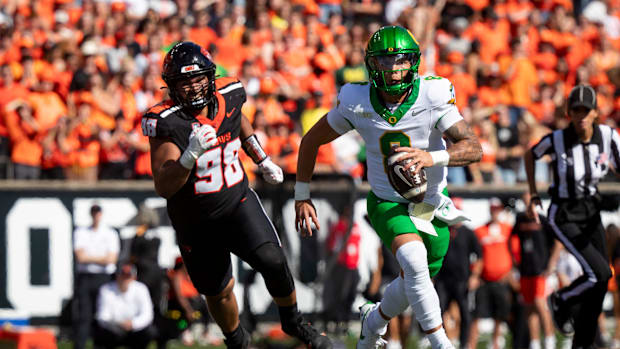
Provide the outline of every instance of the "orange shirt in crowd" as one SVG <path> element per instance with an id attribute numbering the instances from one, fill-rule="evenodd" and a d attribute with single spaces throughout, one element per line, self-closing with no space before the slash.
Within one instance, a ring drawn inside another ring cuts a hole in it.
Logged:
<path id="1" fill-rule="evenodd" d="M 189 40 L 198 44 L 203 48 L 208 49 L 211 43 L 214 43 L 218 38 L 218 37 L 214 30 L 208 27 L 204 27 L 200 28 L 191 28 L 189 34 Z"/>
<path id="2" fill-rule="evenodd" d="M 526 57 L 520 57 L 522 58 L 513 59 L 511 63 L 512 65 L 511 69 L 512 71 L 508 78 L 508 86 L 512 99 L 512 105 L 523 107 L 528 107 L 531 103 L 530 92 L 532 87 L 538 86 L 538 78 L 536 69 L 533 63 Z"/>
<path id="3" fill-rule="evenodd" d="M 475 233 L 482 247 L 483 263 L 482 278 L 486 281 L 498 281 L 505 277 L 512 270 L 512 260 L 508 245 L 512 229 L 510 225 L 500 222 L 498 223 L 490 223 L 476 229 Z"/>
<path id="4" fill-rule="evenodd" d="M 509 92 L 504 88 L 499 89 L 495 89 L 491 87 L 485 86 L 480 87 L 478 92 L 478 96 L 481 102 L 486 106 L 495 106 L 500 104 L 509 105 L 511 100 Z"/>
<path id="5" fill-rule="evenodd" d="M 67 144 L 72 151 L 69 155 L 70 163 L 73 166 L 81 168 L 86 168 L 96 166 L 99 164 L 100 143 L 93 135 L 89 125 L 81 124 L 76 126 L 74 130 L 69 134 L 66 140 Z"/>
<path id="6" fill-rule="evenodd" d="M 11 143 L 11 160 L 13 163 L 38 167 L 41 165 L 41 160 L 43 149 L 41 143 L 41 136 L 26 123 L 22 121 L 19 115 L 14 111 L 7 111 L 5 115 L 6 119 L 6 123 Z"/>
<path id="7" fill-rule="evenodd" d="M 57 93 L 51 91 L 49 92 L 34 92 L 29 94 L 28 99 L 33 108 L 35 118 L 43 130 L 47 130 L 56 125 L 59 119 L 67 114 L 67 106 Z"/>
<path id="8" fill-rule="evenodd" d="M 238 71 L 240 68 L 243 62 L 248 56 L 248 50 L 243 46 L 239 44 L 234 41 L 220 38 L 215 43 L 217 47 L 218 51 L 214 58 L 216 62 L 223 66 L 228 70 Z"/>
<path id="9" fill-rule="evenodd" d="M 480 58 L 484 63 L 491 64 L 495 62 L 497 55 L 504 52 L 509 52 L 510 25 L 508 21 L 499 19 L 495 26 L 491 25 L 486 27 L 486 30 L 477 37 L 481 44 L 480 49 Z"/>
<path id="10" fill-rule="evenodd" d="M 90 120 L 97 124 L 101 128 L 107 130 L 112 130 L 115 126 L 116 122 L 113 116 L 109 115 L 100 109 L 91 91 L 82 91 L 76 93 L 75 100 L 76 104 L 86 103 L 91 106 L 91 111 Z"/>
<path id="11" fill-rule="evenodd" d="M 7 104 L 12 101 L 18 99 L 26 100 L 29 93 L 29 91 L 24 87 L 20 84 L 14 83 L 8 87 L 0 86 L 0 136 L 8 136 L 7 128 L 5 122 L 4 111 Z"/>
<path id="12" fill-rule="evenodd" d="M 474 11 L 480 11 L 486 7 L 489 6 L 490 2 L 489 0 L 465 0 L 465 3 L 471 7 Z"/>
<path id="13" fill-rule="evenodd" d="M 475 79 L 470 75 L 465 72 L 461 72 L 450 76 L 450 80 L 453 84 L 457 98 L 456 99 L 456 105 L 461 112 L 468 104 L 469 98 L 477 92 L 477 88 Z"/>
<path id="14" fill-rule="evenodd" d="M 137 145 L 147 150 L 145 151 L 138 149 L 135 150 L 135 157 L 134 172 L 137 177 L 148 176 L 152 176 L 152 172 L 150 154 L 149 147 L 150 149 L 149 141 L 148 137 L 143 135 L 141 125 L 137 124 L 133 131 L 131 132 L 130 136 Z"/>

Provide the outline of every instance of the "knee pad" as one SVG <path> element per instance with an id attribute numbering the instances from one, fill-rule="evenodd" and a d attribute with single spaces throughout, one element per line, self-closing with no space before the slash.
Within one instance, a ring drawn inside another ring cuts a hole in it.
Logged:
<path id="1" fill-rule="evenodd" d="M 404 281 L 399 275 L 387 286 L 385 290 L 383 295 L 383 299 L 380 306 L 383 313 L 388 317 L 392 318 L 397 316 L 406 310 L 409 305 L 409 302 L 405 293 L 404 286 Z"/>
<path id="2" fill-rule="evenodd" d="M 270 294 L 274 297 L 285 297 L 290 295 L 294 290 L 294 282 L 286 260 L 286 258 L 281 247 L 272 242 L 268 242 L 260 246 L 250 254 L 247 261 L 252 267 L 260 273 L 265 281 L 266 286 Z"/>
<path id="3" fill-rule="evenodd" d="M 404 283 L 405 293 L 419 323 L 424 331 L 430 330 L 442 324 L 441 311 L 438 297 L 430 278 L 429 269 L 427 259 L 427 251 L 422 241 L 412 241 L 401 246 L 395 254 L 404 274 Z"/>

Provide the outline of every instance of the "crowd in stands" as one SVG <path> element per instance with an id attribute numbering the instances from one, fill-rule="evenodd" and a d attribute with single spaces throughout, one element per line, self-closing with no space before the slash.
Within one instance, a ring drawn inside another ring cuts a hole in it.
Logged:
<path id="1" fill-rule="evenodd" d="M 42 0 L 38 1 L 0 0 L 0 178 L 33 179 L 105 179 L 150 178 L 149 142 L 141 133 L 141 113 L 167 96 L 161 76 L 162 59 L 169 48 L 178 41 L 191 40 L 210 50 L 221 76 L 235 76 L 242 81 L 249 96 L 242 111 L 253 123 L 260 140 L 270 157 L 288 173 L 294 173 L 300 136 L 335 104 L 338 90 L 344 83 L 368 80 L 364 64 L 364 50 L 369 34 L 386 24 L 398 24 L 411 29 L 422 49 L 421 75 L 438 75 L 450 79 L 455 86 L 458 109 L 477 131 L 485 152 L 480 163 L 465 169 L 451 169 L 449 180 L 453 183 L 511 183 L 524 180 L 521 157 L 524 151 L 549 130 L 567 125 L 563 103 L 571 87 L 579 82 L 592 85 L 597 91 L 600 121 L 618 128 L 620 117 L 620 2 L 613 0 L 535 0 L 387 0 L 260 0 L 252 1 L 194 0 Z M 363 178 L 364 147 L 359 137 L 352 133 L 321 149 L 317 165 L 319 171 L 349 173 L 356 178 Z M 253 178 L 254 164 L 245 157 L 244 164 Z M 547 181 L 543 162 L 539 180 Z"/>

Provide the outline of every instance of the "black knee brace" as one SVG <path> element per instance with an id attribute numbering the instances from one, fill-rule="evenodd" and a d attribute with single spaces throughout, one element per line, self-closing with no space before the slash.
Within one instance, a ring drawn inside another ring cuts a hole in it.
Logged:
<path id="1" fill-rule="evenodd" d="M 291 294 L 294 290 L 294 282 L 284 254 L 282 248 L 274 243 L 269 242 L 260 246 L 249 255 L 246 261 L 256 270 L 261 273 L 265 282 L 267 288 L 272 297 L 285 297 Z"/>

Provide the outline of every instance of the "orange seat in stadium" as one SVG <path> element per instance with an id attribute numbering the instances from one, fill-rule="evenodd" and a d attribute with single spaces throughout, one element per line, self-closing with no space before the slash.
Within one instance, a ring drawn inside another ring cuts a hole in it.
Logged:
<path id="1" fill-rule="evenodd" d="M 0 329 L 0 346 L 8 348 L 23 349 L 35 348 L 40 349 L 57 349 L 57 344 L 53 332 L 43 329 L 37 329 L 29 327 L 14 327 L 8 328 Z"/>

